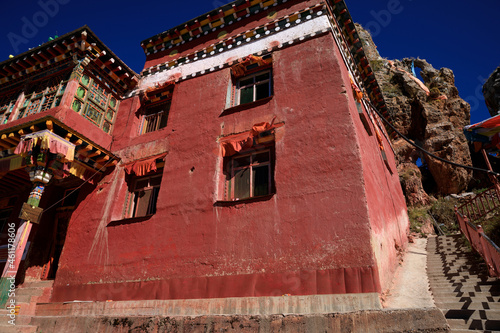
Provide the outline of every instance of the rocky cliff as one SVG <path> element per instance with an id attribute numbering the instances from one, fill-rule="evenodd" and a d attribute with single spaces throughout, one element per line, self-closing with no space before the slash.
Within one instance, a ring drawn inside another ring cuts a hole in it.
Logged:
<path id="1" fill-rule="evenodd" d="M 470 123 L 470 104 L 461 99 L 455 86 L 453 72 L 447 68 L 435 69 L 423 59 L 388 60 L 381 57 L 369 33 L 359 25 L 355 26 L 362 40 L 364 49 L 384 96 L 389 111 L 391 123 L 404 135 L 423 148 L 444 159 L 466 165 L 472 165 L 467 142 L 462 128 Z M 466 189 L 472 176 L 470 171 L 447 164 L 423 154 L 398 136 L 392 142 L 398 158 L 398 168 L 402 186 L 406 196 L 408 205 L 428 204 L 430 200 L 427 192 L 434 194 L 446 194 L 459 193 Z M 426 173 L 424 190 L 421 171 Z M 419 169 L 416 164 L 419 158 L 424 166 Z M 412 68 L 416 69 L 419 74 L 414 74 Z"/>
<path id="2" fill-rule="evenodd" d="M 496 116 L 500 111 L 500 67 L 498 67 L 491 75 L 485 83 L 483 87 L 483 93 L 485 100 L 487 106 L 491 116 Z"/>

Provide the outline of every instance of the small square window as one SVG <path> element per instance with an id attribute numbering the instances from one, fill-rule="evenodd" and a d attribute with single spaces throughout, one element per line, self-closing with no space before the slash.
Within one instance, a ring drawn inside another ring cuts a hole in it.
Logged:
<path id="1" fill-rule="evenodd" d="M 245 76 L 237 80 L 236 87 L 234 105 L 239 105 L 253 102 L 272 96 L 272 70 L 265 70 L 249 75 Z"/>
<path id="2" fill-rule="evenodd" d="M 273 180 L 272 149 L 264 149 L 231 156 L 224 159 L 224 171 L 226 178 L 226 200 L 233 201 L 252 198 L 269 195 L 273 193 Z"/>
<path id="3" fill-rule="evenodd" d="M 140 134 L 143 134 L 151 132 L 156 131 L 165 127 L 166 127 L 170 108 L 170 101 L 168 102 L 153 106 L 147 107 L 145 112 L 142 118 L 142 122 L 140 130 Z"/>
<path id="4" fill-rule="evenodd" d="M 127 214 L 128 218 L 148 216 L 156 213 L 156 206 L 162 178 L 163 167 L 156 172 L 150 175 L 138 177 L 133 176 L 130 182 L 129 191 L 129 196 Z"/>

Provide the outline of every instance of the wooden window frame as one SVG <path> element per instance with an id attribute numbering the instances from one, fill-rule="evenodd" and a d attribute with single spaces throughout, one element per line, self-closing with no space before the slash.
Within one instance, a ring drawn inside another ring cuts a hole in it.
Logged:
<path id="1" fill-rule="evenodd" d="M 156 212 L 156 208 L 163 172 L 163 167 L 154 172 L 147 175 L 138 177 L 136 176 L 131 176 L 128 197 L 126 216 L 126 218 L 136 218 L 150 216 L 154 215 Z M 138 187 L 138 183 L 147 180 L 147 186 Z M 151 182 L 156 179 L 157 183 Z M 140 196 L 141 192 L 145 194 Z M 148 200 L 147 204 L 144 200 Z M 144 198 L 145 195 L 148 198 Z"/>
<path id="2" fill-rule="evenodd" d="M 107 85 L 107 84 L 97 79 L 93 74 L 85 72 L 79 79 L 79 84 L 75 93 L 71 107 L 76 112 L 100 128 L 106 133 L 111 134 L 114 122 L 116 118 L 116 113 L 120 101 L 115 96 Z M 97 121 L 90 116 L 89 108 L 93 108 L 100 115 Z M 74 104 L 79 103 L 79 109 L 75 110 Z M 83 96 L 78 95 L 79 91 L 83 92 Z"/>
<path id="3" fill-rule="evenodd" d="M 29 89 L 29 93 L 25 96 L 24 101 L 19 109 L 17 119 L 19 119 L 35 114 L 46 111 L 54 107 L 59 106 L 66 88 L 67 84 L 69 81 L 71 72 L 68 71 L 62 74 L 56 74 L 51 77 L 42 79 L 35 82 Z M 30 108 L 35 101 L 40 101 L 35 108 Z M 26 113 L 29 109 L 30 113 Z"/>
<path id="4" fill-rule="evenodd" d="M 146 106 L 146 110 L 142 116 L 141 123 L 139 130 L 139 135 L 154 132 L 166 128 L 170 111 L 171 105 L 171 100 L 161 103 Z"/>
<path id="5" fill-rule="evenodd" d="M 225 158 L 224 164 L 225 168 L 224 172 L 226 176 L 225 179 L 225 192 L 224 199 L 227 201 L 235 201 L 248 200 L 261 197 L 265 197 L 274 194 L 274 147 L 266 146 L 264 147 L 250 150 Z M 239 198 L 235 193 L 236 189 L 236 175 L 239 170 L 249 170 L 248 181 L 248 196 Z M 256 188 L 254 183 L 256 174 L 255 168 L 267 166 L 268 173 L 267 176 L 267 193 L 259 194 L 255 193 Z M 255 161 L 255 157 L 264 153 L 268 153 L 268 160 L 263 162 Z M 249 157 L 249 163 L 244 165 L 238 165 L 238 161 Z"/>
<path id="6" fill-rule="evenodd" d="M 234 97 L 234 102 L 233 106 L 237 106 L 242 105 L 253 103 L 273 96 L 273 73 L 271 68 L 266 68 L 268 69 L 259 70 L 253 73 L 244 76 L 237 79 L 235 86 Z M 249 87 L 253 87 L 253 95 L 251 101 L 241 102 L 241 93 L 243 89 Z M 268 93 L 265 97 L 257 98 L 257 91 L 256 86 L 268 82 Z M 257 77 L 265 74 L 269 72 L 269 77 L 270 78 L 256 81 Z M 242 85 L 242 82 L 250 79 L 253 79 L 253 83 L 249 84 Z"/>

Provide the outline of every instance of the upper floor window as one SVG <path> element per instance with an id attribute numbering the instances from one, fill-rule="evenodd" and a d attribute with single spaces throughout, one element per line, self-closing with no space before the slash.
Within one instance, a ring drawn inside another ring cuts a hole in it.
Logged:
<path id="1" fill-rule="evenodd" d="M 80 79 L 80 84 L 77 89 L 72 105 L 72 109 L 86 118 L 96 125 L 102 128 L 104 132 L 109 133 L 115 118 L 116 111 L 118 107 L 118 101 L 104 84 L 86 74 L 83 74 Z"/>
<path id="2" fill-rule="evenodd" d="M 239 79 L 237 84 L 236 99 L 236 105 L 238 105 L 252 102 L 272 96 L 272 79 L 271 70 L 265 70 L 254 74 L 248 75 Z"/>
<path id="3" fill-rule="evenodd" d="M 20 92 L 15 92 L 17 93 L 11 93 L 0 97 L 0 125 L 7 123 L 10 116 L 13 111 L 15 105 Z"/>
<path id="4" fill-rule="evenodd" d="M 250 55 L 246 57 L 236 64 L 231 67 L 232 81 L 228 87 L 228 96 L 226 106 L 228 108 L 261 100 L 273 96 L 272 71 L 271 67 L 272 63 L 272 58 L 270 53 L 268 55 L 261 57 Z"/>
<path id="5" fill-rule="evenodd" d="M 152 106 L 146 107 L 146 110 L 143 115 L 140 128 L 140 134 L 143 134 L 151 132 L 156 131 L 165 127 L 166 127 L 169 112 L 171 103 L 169 100 L 168 102 Z"/>
<path id="6" fill-rule="evenodd" d="M 163 167 L 155 172 L 142 177 L 132 176 L 131 182 L 129 188 L 129 197 L 127 217 L 131 218 L 136 217 L 142 217 L 152 215 L 156 213 L 156 206 L 161 183 L 162 177 Z"/>
<path id="7" fill-rule="evenodd" d="M 175 86 L 175 82 L 171 81 L 166 81 L 164 83 L 150 87 L 141 93 L 141 102 L 143 105 L 140 111 L 141 117 L 141 122 L 139 130 L 139 135 L 159 130 L 166 127 L 172 99 Z"/>
<path id="8" fill-rule="evenodd" d="M 125 210 L 125 217 L 128 218 L 149 216 L 156 213 L 156 207 L 163 173 L 164 161 L 167 153 L 162 154 L 134 161 L 125 165 L 125 172 L 129 175 L 127 180 L 128 186 L 127 204 Z"/>
<path id="9" fill-rule="evenodd" d="M 272 185 L 273 181 L 272 176 L 272 158 L 271 149 L 261 149 L 250 152 L 236 155 L 225 158 L 226 190 L 226 200 L 239 200 L 268 195 L 272 193 Z"/>
<path id="10" fill-rule="evenodd" d="M 20 119 L 27 116 L 48 110 L 48 109 L 59 106 L 68 81 L 70 73 L 68 72 L 62 74 L 53 76 L 47 79 L 38 80 L 30 85 L 25 94 L 24 104 L 22 104 L 17 118 Z"/>

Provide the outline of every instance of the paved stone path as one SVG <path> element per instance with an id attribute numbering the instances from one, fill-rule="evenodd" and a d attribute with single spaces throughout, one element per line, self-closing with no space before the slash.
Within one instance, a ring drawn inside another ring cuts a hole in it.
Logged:
<path id="1" fill-rule="evenodd" d="M 436 306 L 442 310 L 451 328 L 451 332 L 460 333 L 481 331 L 486 332 L 500 332 L 500 280 L 488 277 L 486 266 L 470 248 L 467 242 L 459 235 L 449 236 L 429 237 L 427 244 L 427 270 L 430 286 Z"/>
<path id="2" fill-rule="evenodd" d="M 435 307 L 431 292 L 429 290 L 429 284 L 426 272 L 427 256 L 426 246 L 427 242 L 427 238 L 416 238 L 413 243 L 408 243 L 408 248 L 404 256 L 404 260 L 396 271 L 392 286 L 389 294 L 387 294 L 383 304 L 385 309 L 429 308 Z"/>

